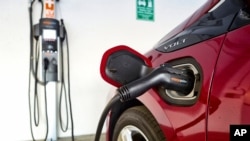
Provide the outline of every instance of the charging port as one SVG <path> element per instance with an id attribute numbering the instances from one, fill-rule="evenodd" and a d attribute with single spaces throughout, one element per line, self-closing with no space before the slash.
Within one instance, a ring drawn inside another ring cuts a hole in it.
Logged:
<path id="1" fill-rule="evenodd" d="M 175 91 L 166 89 L 163 87 L 159 87 L 159 92 L 160 96 L 164 99 L 165 102 L 175 105 L 182 106 L 190 106 L 196 103 L 197 100 L 199 96 L 201 87 L 202 78 L 201 71 L 202 72 L 201 68 L 197 62 L 192 58 L 182 58 L 184 59 L 180 59 L 173 61 L 167 63 L 169 63 L 174 67 L 172 68 L 177 68 L 182 70 L 186 70 L 193 74 L 195 78 L 193 88 L 190 93 L 186 94 L 184 94 L 180 92 Z"/>

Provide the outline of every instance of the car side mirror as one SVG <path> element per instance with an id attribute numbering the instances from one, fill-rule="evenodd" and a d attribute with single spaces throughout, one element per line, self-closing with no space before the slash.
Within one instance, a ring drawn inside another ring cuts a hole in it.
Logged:
<path id="1" fill-rule="evenodd" d="M 108 50 L 104 53 L 101 61 L 100 72 L 103 79 L 109 83 L 117 87 L 119 87 L 135 80 L 148 73 L 149 72 L 152 65 L 150 60 L 141 54 L 129 47 L 127 46 L 121 45 L 112 48 Z"/>

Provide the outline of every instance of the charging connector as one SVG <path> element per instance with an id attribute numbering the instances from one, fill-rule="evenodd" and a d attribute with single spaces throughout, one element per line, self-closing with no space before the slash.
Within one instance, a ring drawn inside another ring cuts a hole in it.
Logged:
<path id="1" fill-rule="evenodd" d="M 49 65 L 49 61 L 48 58 L 44 58 L 43 61 L 44 71 L 48 70 Z"/>
<path id="2" fill-rule="evenodd" d="M 193 89 L 194 81 L 194 75 L 184 70 L 177 69 L 173 68 L 167 64 L 163 64 L 158 68 L 155 69 L 150 73 L 143 77 L 123 86 L 117 89 L 117 90 L 120 95 L 121 100 L 122 102 L 130 100 L 135 98 L 146 92 L 148 89 L 153 88 L 157 86 L 162 86 L 168 89 L 174 90 L 180 92 L 184 94 L 188 94 Z"/>

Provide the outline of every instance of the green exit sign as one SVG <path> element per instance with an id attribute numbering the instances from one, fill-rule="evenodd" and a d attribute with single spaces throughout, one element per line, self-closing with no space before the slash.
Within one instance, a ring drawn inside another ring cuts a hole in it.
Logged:
<path id="1" fill-rule="evenodd" d="M 154 21 L 154 0 L 136 0 L 136 5 L 137 19 L 139 20 Z"/>

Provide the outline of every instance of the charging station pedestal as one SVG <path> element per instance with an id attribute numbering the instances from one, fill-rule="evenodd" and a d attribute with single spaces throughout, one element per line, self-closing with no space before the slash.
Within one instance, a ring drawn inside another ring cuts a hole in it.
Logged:
<path id="1" fill-rule="evenodd" d="M 39 62 L 42 71 L 41 71 L 40 75 L 45 84 L 44 85 L 45 89 L 44 89 L 47 102 L 47 116 L 48 128 L 47 126 L 48 133 L 47 140 L 50 141 L 55 141 L 57 140 L 58 132 L 58 98 L 58 92 L 57 83 L 59 83 L 60 82 L 59 77 L 60 79 L 59 74 L 61 74 L 60 70 L 61 66 L 60 65 L 61 59 L 58 52 L 61 52 L 60 47 L 60 43 L 57 41 L 59 40 L 56 36 L 55 40 L 50 39 L 50 41 L 46 41 L 48 40 L 47 35 L 42 34 L 40 37 L 42 41 L 42 46 L 41 50 L 42 54 L 39 59 L 40 61 L 41 59 L 40 64 Z M 51 50 L 53 46 L 55 50 Z M 56 46 L 54 46 L 50 45 L 52 44 Z M 50 29 L 46 29 L 44 30 L 48 30 Z M 53 42 L 57 42 L 56 44 Z M 44 33 L 44 32 L 45 31 L 41 32 Z M 47 63 L 44 62 L 48 61 L 47 62 Z"/>
<path id="2" fill-rule="evenodd" d="M 57 92 L 57 86 L 56 82 L 48 82 L 46 86 L 47 92 L 47 105 L 48 121 L 48 135 L 47 140 L 50 141 L 56 141 L 57 139 L 58 131 L 57 117 L 58 119 L 57 112 L 58 114 L 57 108 L 58 110 L 57 103 L 57 99 L 58 99 L 56 94 Z"/>

